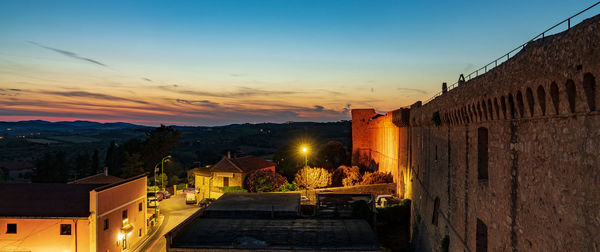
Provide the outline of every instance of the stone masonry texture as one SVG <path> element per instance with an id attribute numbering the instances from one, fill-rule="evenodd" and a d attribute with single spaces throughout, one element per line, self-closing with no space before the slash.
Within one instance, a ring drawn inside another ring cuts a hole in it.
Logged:
<path id="1" fill-rule="evenodd" d="M 399 196 L 412 199 L 411 236 L 416 251 L 439 251 L 444 236 L 449 238 L 451 251 L 476 251 L 483 246 L 488 251 L 600 251 L 600 92 L 598 85 L 600 74 L 600 16 L 595 16 L 563 32 L 531 42 L 516 55 L 486 73 L 472 79 L 425 104 L 418 102 L 408 108 L 404 108 L 381 115 L 370 109 L 356 109 L 352 111 L 353 163 L 370 167 L 393 174 Z"/>

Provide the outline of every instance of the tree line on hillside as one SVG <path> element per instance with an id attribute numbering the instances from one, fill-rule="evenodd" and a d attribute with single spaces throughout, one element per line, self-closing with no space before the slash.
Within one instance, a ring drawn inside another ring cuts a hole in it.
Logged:
<path id="1" fill-rule="evenodd" d="M 133 138 L 128 140 L 121 144 L 111 142 L 107 150 L 104 164 L 108 169 L 108 174 L 116 176 L 126 178 L 145 173 L 148 174 L 154 174 L 154 169 L 157 164 L 160 169 L 160 161 L 179 145 L 180 132 L 169 126 L 161 126 L 147 132 L 144 139 Z M 75 179 L 77 179 L 101 172 L 99 153 L 96 149 L 91 156 L 86 153 L 80 153 L 74 154 L 74 158 L 69 159 L 69 153 L 62 151 L 53 152 L 53 153 L 48 152 L 41 158 L 36 161 L 36 166 L 32 174 L 32 182 L 41 183 L 64 183 L 73 178 L 69 176 L 69 172 L 74 173 Z M 164 163 L 164 171 L 167 175 L 169 184 L 177 183 L 178 178 L 176 174 L 182 175 L 183 172 L 180 164 L 175 157 L 171 157 L 168 161 Z"/>

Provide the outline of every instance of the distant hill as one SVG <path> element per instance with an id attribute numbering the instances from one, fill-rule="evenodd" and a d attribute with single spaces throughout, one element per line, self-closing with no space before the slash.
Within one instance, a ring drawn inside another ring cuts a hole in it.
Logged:
<path id="1" fill-rule="evenodd" d="M 0 132 L 10 134 L 15 134 L 39 131 L 61 131 L 84 130 L 111 130 L 134 129 L 139 129 L 148 128 L 150 127 L 123 122 L 107 123 L 103 123 L 88 121 L 73 121 L 51 122 L 40 120 L 31 120 L 29 121 L 7 122 L 0 122 Z"/>

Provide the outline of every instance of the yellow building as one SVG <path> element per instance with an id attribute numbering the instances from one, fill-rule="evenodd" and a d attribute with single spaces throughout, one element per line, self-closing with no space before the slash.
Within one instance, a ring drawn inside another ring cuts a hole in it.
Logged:
<path id="1" fill-rule="evenodd" d="M 131 248 L 141 241 L 147 234 L 146 215 L 146 175 L 141 175 L 109 184 L 0 184 L 0 191 L 4 193 L 0 199 L 0 251 L 101 251 L 123 251 Z"/>
<path id="2" fill-rule="evenodd" d="M 209 168 L 198 168 L 194 169 L 195 182 L 195 186 L 198 191 L 198 199 L 209 198 L 219 198 L 223 193 L 221 188 L 226 187 L 233 187 L 235 186 L 244 187 L 244 179 L 248 173 L 258 170 L 269 170 L 275 173 L 275 163 L 255 156 L 244 156 L 246 157 L 235 158 L 225 157 L 216 164 Z"/>

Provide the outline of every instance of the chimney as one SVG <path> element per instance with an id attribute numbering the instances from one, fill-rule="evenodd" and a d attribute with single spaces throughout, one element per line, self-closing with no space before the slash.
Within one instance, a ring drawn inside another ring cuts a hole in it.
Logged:
<path id="1" fill-rule="evenodd" d="M 104 175 L 107 176 L 108 176 L 108 167 L 105 167 L 104 170 Z"/>
<path id="2" fill-rule="evenodd" d="M 227 153 L 227 158 L 230 159 L 231 159 L 231 154 L 229 150 Z"/>
<path id="3" fill-rule="evenodd" d="M 442 85 L 442 93 L 447 93 L 448 89 L 447 87 L 447 83 L 445 82 L 443 82 Z"/>

